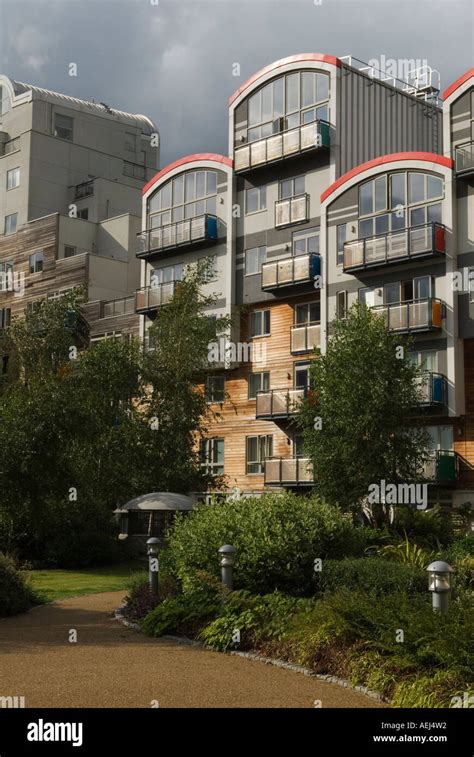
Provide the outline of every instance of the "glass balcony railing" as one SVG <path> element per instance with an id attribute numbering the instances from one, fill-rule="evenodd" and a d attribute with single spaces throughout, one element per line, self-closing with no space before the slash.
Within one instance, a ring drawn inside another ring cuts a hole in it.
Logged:
<path id="1" fill-rule="evenodd" d="M 176 281 L 172 281 L 152 286 L 142 288 L 136 291 L 135 298 L 135 310 L 140 313 L 144 313 L 156 310 L 162 306 L 170 303 L 175 292 L 177 283 Z"/>
<path id="2" fill-rule="evenodd" d="M 416 258 L 445 253 L 445 227 L 437 222 L 390 233 L 344 243 L 344 257 L 343 270 L 347 272 L 379 267 L 394 263 L 398 263 Z"/>
<path id="3" fill-rule="evenodd" d="M 304 222 L 308 221 L 309 195 L 306 193 L 281 200 L 275 201 L 275 228 L 279 228 L 298 223 Z"/>
<path id="4" fill-rule="evenodd" d="M 320 256 L 314 253 L 286 258 L 267 262 L 262 265 L 262 290 L 271 290 L 283 287 L 292 286 L 313 281 L 315 276 L 319 275 L 321 270 L 320 261 Z"/>
<path id="5" fill-rule="evenodd" d="M 390 330 L 407 333 L 417 331 L 430 331 L 441 329 L 442 325 L 442 302 L 434 298 L 424 298 L 426 299 L 413 300 L 400 303 L 396 303 L 373 307 L 372 310 L 377 313 L 384 316 L 387 326 Z"/>
<path id="6" fill-rule="evenodd" d="M 121 315 L 131 314 L 135 312 L 135 300 L 134 296 L 129 296 L 131 297 L 120 298 L 113 300 L 102 302 L 100 318 L 108 318 Z"/>
<path id="7" fill-rule="evenodd" d="M 282 132 L 277 133 L 263 139 L 234 148 L 234 170 L 238 172 L 245 171 L 293 156 L 311 151 L 329 148 L 330 141 L 329 130 L 329 124 L 325 121 L 320 120 Z"/>
<path id="8" fill-rule="evenodd" d="M 144 258 L 154 255 L 162 251 L 178 247 L 199 245 L 204 242 L 213 242 L 217 240 L 217 216 L 205 214 L 199 216 L 141 232 L 137 235 L 138 243 L 137 258 Z"/>
<path id="9" fill-rule="evenodd" d="M 94 180 L 89 180 L 89 181 L 79 184 L 75 186 L 75 199 L 78 200 L 94 195 Z"/>
<path id="10" fill-rule="evenodd" d="M 275 457 L 265 458 L 264 477 L 264 484 L 272 486 L 276 485 L 281 486 L 297 487 L 302 486 L 312 486 L 314 482 L 312 467 L 309 458 L 301 457 L 287 458 Z"/>
<path id="11" fill-rule="evenodd" d="M 474 141 L 455 147 L 455 170 L 458 175 L 474 175 Z"/>
<path id="12" fill-rule="evenodd" d="M 297 325 L 291 328 L 291 353 L 296 354 L 310 352 L 320 347 L 320 330 L 321 328 L 319 323 L 315 323 L 311 324 Z"/>
<path id="13" fill-rule="evenodd" d="M 417 380 L 418 387 L 420 392 L 420 405 L 427 406 L 446 406 L 447 402 L 447 382 L 446 378 L 443 374 L 427 371 L 425 371 Z"/>
<path id="14" fill-rule="evenodd" d="M 295 414 L 298 410 L 298 405 L 305 396 L 305 388 L 295 388 L 293 389 L 275 389 L 257 392 L 256 403 L 256 419 L 264 419 L 287 418 Z"/>
<path id="15" fill-rule="evenodd" d="M 459 476 L 459 459 L 456 453 L 452 450 L 436 450 L 431 453 L 429 459 L 425 462 L 424 469 L 424 478 L 429 483 L 443 484 L 448 485 L 455 484 Z"/>

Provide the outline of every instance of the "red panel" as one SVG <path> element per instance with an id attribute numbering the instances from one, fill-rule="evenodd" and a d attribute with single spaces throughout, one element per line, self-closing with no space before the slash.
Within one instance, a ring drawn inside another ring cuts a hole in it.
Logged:
<path id="1" fill-rule="evenodd" d="M 445 252 L 445 227 L 435 226 L 435 252 Z"/>
<path id="2" fill-rule="evenodd" d="M 474 76 L 474 68 L 471 68 L 449 86 L 443 93 L 443 100 L 445 100 L 469 79 Z"/>
<path id="3" fill-rule="evenodd" d="M 300 54 L 281 59 L 266 66 L 253 75 L 242 85 L 234 93 L 229 99 L 229 106 L 238 98 L 241 93 L 266 74 L 272 71 L 276 71 L 280 67 L 296 62 L 312 61 L 323 62 L 337 67 L 341 67 L 341 62 L 337 57 L 329 55 L 312 53 Z"/>
<path id="4" fill-rule="evenodd" d="M 453 168 L 453 160 L 437 154 L 425 152 L 404 152 L 400 153 L 396 153 L 383 156 L 373 159 L 354 168 L 344 174 L 322 193 L 320 198 L 321 203 L 337 189 L 354 177 L 372 168 L 393 162 L 415 160 L 436 163 L 448 168 Z"/>
<path id="5" fill-rule="evenodd" d="M 210 161 L 223 164 L 231 167 L 233 166 L 233 162 L 231 158 L 222 155 L 211 153 L 197 153 L 180 158 L 159 171 L 142 189 L 142 194 L 144 194 L 158 181 L 164 176 L 176 168 L 185 164 L 198 161 Z"/>

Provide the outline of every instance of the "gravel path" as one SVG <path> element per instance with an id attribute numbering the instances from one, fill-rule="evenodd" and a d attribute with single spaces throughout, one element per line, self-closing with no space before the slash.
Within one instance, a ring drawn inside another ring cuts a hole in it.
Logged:
<path id="1" fill-rule="evenodd" d="M 322 707 L 344 707 L 365 708 L 385 706 L 357 692 L 316 679 L 261 663 L 163 640 L 153 640 L 125 627 L 113 618 L 113 612 L 122 602 L 124 592 L 112 592 L 67 599 L 37 608 L 21 616 L 0 620 L 0 696 L 24 696 L 28 707 L 150 707 L 155 700 L 161 707 L 314 707 L 314 700 L 321 700 Z M 77 643 L 69 643 L 70 629 L 77 630 Z"/>

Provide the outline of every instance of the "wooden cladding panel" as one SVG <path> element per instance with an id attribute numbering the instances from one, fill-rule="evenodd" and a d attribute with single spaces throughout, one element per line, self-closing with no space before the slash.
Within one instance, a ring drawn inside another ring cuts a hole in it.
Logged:
<path id="1" fill-rule="evenodd" d="M 236 486 L 243 491 L 260 490 L 264 487 L 264 474 L 246 474 L 246 436 L 273 434 L 273 456 L 290 457 L 294 454 L 292 441 L 296 426 L 287 421 L 278 424 L 267 420 L 255 420 L 256 400 L 248 400 L 248 377 L 253 372 L 270 371 L 270 388 L 293 388 L 294 363 L 309 361 L 311 353 L 292 355 L 290 351 L 291 328 L 294 324 L 294 304 L 319 301 L 319 294 L 312 294 L 293 298 L 289 301 L 277 301 L 254 306 L 241 316 L 240 342 L 254 345 L 251 362 L 240 364 L 238 368 L 226 373 L 225 389 L 227 398 L 223 404 L 214 404 L 210 407 L 217 417 L 209 421 L 206 437 L 224 437 L 224 470 L 229 488 Z M 250 311 L 270 309 L 270 336 L 249 339 Z"/>
<path id="2" fill-rule="evenodd" d="M 459 425 L 460 434 L 455 434 L 454 448 L 460 458 L 460 484 L 466 486 L 474 488 L 474 339 L 466 339 L 464 342 L 464 364 L 465 396 L 465 406 L 466 414 Z"/>

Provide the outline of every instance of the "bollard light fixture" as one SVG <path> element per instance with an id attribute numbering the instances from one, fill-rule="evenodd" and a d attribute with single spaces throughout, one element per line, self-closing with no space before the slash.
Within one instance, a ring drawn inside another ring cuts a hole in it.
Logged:
<path id="1" fill-rule="evenodd" d="M 429 581 L 428 586 L 429 590 L 432 594 L 433 609 L 446 612 L 449 606 L 449 601 L 452 584 L 452 575 L 454 571 L 452 567 L 447 562 L 438 560 L 430 564 L 427 568 Z"/>
<path id="2" fill-rule="evenodd" d="M 221 576 L 223 585 L 232 591 L 233 585 L 233 569 L 235 562 L 235 557 L 234 557 L 236 550 L 233 545 L 225 544 L 219 548 L 218 552 L 220 557 Z"/>

